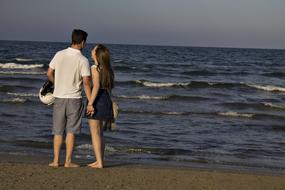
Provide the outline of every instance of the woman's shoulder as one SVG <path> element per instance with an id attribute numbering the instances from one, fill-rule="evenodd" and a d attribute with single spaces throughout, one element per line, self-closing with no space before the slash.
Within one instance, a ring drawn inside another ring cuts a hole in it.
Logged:
<path id="1" fill-rule="evenodd" d="M 94 64 L 90 67 L 96 69 L 98 68 L 98 65 Z"/>

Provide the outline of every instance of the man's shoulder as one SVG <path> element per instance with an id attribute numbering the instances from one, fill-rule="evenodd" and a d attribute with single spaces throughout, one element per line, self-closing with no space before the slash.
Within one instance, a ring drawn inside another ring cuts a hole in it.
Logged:
<path id="1" fill-rule="evenodd" d="M 84 63 L 88 63 L 89 65 L 89 62 L 87 58 L 83 55 L 81 53 L 80 62 Z"/>
<path id="2" fill-rule="evenodd" d="M 68 49 L 62 49 L 64 50 L 57 51 L 55 55 L 60 56 L 65 54 L 67 50 Z"/>

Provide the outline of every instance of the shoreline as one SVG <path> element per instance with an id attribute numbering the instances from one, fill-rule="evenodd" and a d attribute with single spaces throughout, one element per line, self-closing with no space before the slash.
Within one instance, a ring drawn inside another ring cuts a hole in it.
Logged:
<path id="1" fill-rule="evenodd" d="M 260 175 L 285 176 L 285 169 L 275 169 L 263 167 L 263 168 L 244 166 L 215 164 L 195 163 L 191 163 L 187 164 L 183 163 L 178 163 L 163 161 L 138 162 L 134 161 L 118 161 L 106 158 L 106 167 L 126 166 L 147 167 L 155 168 L 176 169 L 188 169 L 200 171 L 219 172 L 225 172 L 245 174 Z M 7 153 L 3 153 L 3 151 L 0 155 L 0 163 L 19 164 L 38 164 L 46 166 L 52 161 L 52 157 L 48 155 L 47 156 L 41 155 L 30 155 Z M 78 158 L 74 157 L 72 162 L 79 164 L 81 168 L 86 167 L 90 163 L 94 162 L 94 159 Z M 62 153 L 60 160 L 60 166 L 64 165 L 64 156 Z"/>
<path id="2" fill-rule="evenodd" d="M 7 155 L 0 154 L 0 180 L 1 182 L 0 189 L 89 189 L 167 189 L 213 189 L 227 189 L 231 190 L 244 189 L 254 189 L 258 190 L 267 189 L 285 189 L 285 175 L 281 175 L 264 173 L 252 173 L 241 171 L 234 171 L 215 169 L 206 169 L 186 167 L 149 165 L 145 165 L 132 163 L 121 163 L 108 161 L 105 169 L 93 169 L 85 166 L 87 160 L 73 160 L 78 163 L 83 167 L 77 168 L 68 168 L 60 167 L 56 169 L 47 166 L 50 160 L 50 157 Z"/>
<path id="3" fill-rule="evenodd" d="M 245 174 L 260 175 L 285 176 L 285 170 L 283 169 L 262 168 L 245 166 L 229 165 L 225 165 L 198 163 L 191 163 L 187 164 L 183 163 L 178 163 L 163 161 L 149 161 L 151 162 L 144 161 L 138 162 L 140 161 L 126 161 L 110 159 L 107 158 L 105 162 L 106 162 L 106 167 L 126 166 L 147 167 L 155 168 L 176 169 L 188 169 L 201 171 L 218 172 L 225 172 Z M 46 156 L 42 155 L 30 155 L 7 153 L 0 153 L 0 163 L 19 164 L 37 164 L 41 165 L 46 166 L 52 161 L 52 157 L 49 155 Z M 73 157 L 73 162 L 77 163 L 83 168 L 87 166 L 90 163 L 94 162 L 94 159 L 80 158 Z M 60 160 L 60 166 L 64 166 L 64 154 L 62 154 Z"/>

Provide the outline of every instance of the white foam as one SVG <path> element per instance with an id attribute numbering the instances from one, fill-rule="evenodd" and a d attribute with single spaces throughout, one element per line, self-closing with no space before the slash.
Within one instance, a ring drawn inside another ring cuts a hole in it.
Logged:
<path id="1" fill-rule="evenodd" d="M 91 144 L 83 144 L 76 147 L 78 149 L 91 150 L 93 149 Z"/>
<path id="2" fill-rule="evenodd" d="M 33 61 L 33 59 L 21 58 L 15 58 L 16 60 L 20 62 Z"/>
<path id="3" fill-rule="evenodd" d="M 146 153 L 151 154 L 152 152 L 148 150 L 146 150 L 139 148 L 130 148 L 126 151 L 136 153 Z"/>
<path id="4" fill-rule="evenodd" d="M 38 97 L 38 94 L 26 93 L 11 93 L 9 92 L 6 94 L 10 95 L 24 97 Z"/>
<path id="5" fill-rule="evenodd" d="M 175 83 L 166 83 L 152 82 L 146 81 L 136 80 L 136 83 L 141 84 L 147 87 L 152 87 L 156 88 L 159 87 L 157 88 L 162 87 L 166 87 L 181 86 L 187 86 L 192 83 L 187 82 Z"/>
<path id="6" fill-rule="evenodd" d="M 163 114 L 170 115 L 183 115 L 187 113 L 185 112 L 162 112 Z"/>
<path id="7" fill-rule="evenodd" d="M 77 149 L 86 150 L 93 150 L 92 144 L 83 144 L 81 145 L 80 145 L 76 147 Z M 110 152 L 115 152 L 116 150 L 116 149 L 110 146 L 106 145 L 105 147 L 105 151 Z"/>
<path id="8" fill-rule="evenodd" d="M 89 159 L 93 159 L 95 157 L 91 155 L 75 155 L 74 157 L 78 159 L 85 158 Z"/>
<path id="9" fill-rule="evenodd" d="M 283 105 L 278 105 L 267 102 L 262 103 L 266 106 L 273 108 L 284 109 L 285 109 L 285 106 Z"/>
<path id="10" fill-rule="evenodd" d="M 219 112 L 218 115 L 224 116 L 239 117 L 243 117 L 250 118 L 254 116 L 254 114 L 243 113 L 239 113 L 230 111 L 228 112 Z"/>
<path id="11" fill-rule="evenodd" d="M 114 63 L 119 63 L 124 61 L 119 59 L 118 60 L 114 60 Z"/>
<path id="12" fill-rule="evenodd" d="M 0 74 L 11 75 L 19 74 L 20 75 L 42 75 L 47 73 L 45 72 L 25 72 L 11 71 L 0 71 Z"/>
<path id="13" fill-rule="evenodd" d="M 7 103 L 23 103 L 27 101 L 27 99 L 19 98 L 14 98 L 12 99 L 6 99 L 2 100 L 2 102 Z"/>
<path id="14" fill-rule="evenodd" d="M 122 95 L 120 96 L 116 96 L 119 98 L 131 99 L 135 99 L 150 100 L 164 100 L 170 98 L 166 96 L 150 96 L 146 95 L 134 96 L 130 96 Z"/>
<path id="15" fill-rule="evenodd" d="M 264 86 L 260 85 L 252 85 L 248 84 L 249 87 L 251 87 L 262 90 L 267 91 L 271 91 L 269 92 L 276 91 L 285 92 L 285 88 L 277 86 L 267 85 Z"/>
<path id="16" fill-rule="evenodd" d="M 42 64 L 24 64 L 8 63 L 0 63 L 0 68 L 5 69 L 29 69 L 38 68 L 42 68 L 45 66 Z"/>

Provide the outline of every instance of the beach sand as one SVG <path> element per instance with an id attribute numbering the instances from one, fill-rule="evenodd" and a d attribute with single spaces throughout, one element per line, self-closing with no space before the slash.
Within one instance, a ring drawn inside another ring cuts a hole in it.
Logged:
<path id="1" fill-rule="evenodd" d="M 88 189 L 105 190 L 112 189 L 119 190 L 123 189 L 136 190 L 185 190 L 183 189 L 192 190 L 248 190 L 285 190 L 285 175 L 261 174 L 257 174 L 234 171 L 201 170 L 197 169 L 177 167 L 171 167 L 155 166 L 132 164 L 107 164 L 107 167 L 103 169 L 94 169 L 86 167 L 84 162 L 81 161 L 82 167 L 78 168 L 66 168 L 62 167 L 55 169 L 47 166 L 48 163 L 46 158 L 41 159 L 37 158 L 21 156 L 0 156 L 1 160 L 0 165 L 0 189 L 6 190 L 13 189 L 27 189 L 31 190 L 36 189 L 44 190 L 59 189 Z"/>

